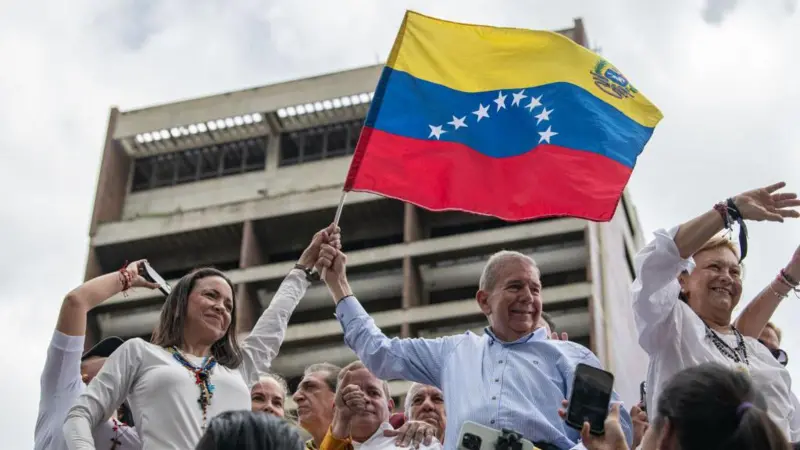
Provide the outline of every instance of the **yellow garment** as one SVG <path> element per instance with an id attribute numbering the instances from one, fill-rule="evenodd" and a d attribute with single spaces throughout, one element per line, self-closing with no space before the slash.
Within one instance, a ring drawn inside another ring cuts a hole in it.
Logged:
<path id="1" fill-rule="evenodd" d="M 341 439 L 334 437 L 332 433 L 332 429 L 330 427 L 324 438 L 320 446 L 319 450 L 353 450 L 353 447 L 349 438 Z"/>

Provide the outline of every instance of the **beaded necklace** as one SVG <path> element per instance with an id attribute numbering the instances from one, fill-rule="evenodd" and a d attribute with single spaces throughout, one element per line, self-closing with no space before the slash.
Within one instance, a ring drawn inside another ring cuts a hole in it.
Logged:
<path id="1" fill-rule="evenodd" d="M 168 349 L 176 360 L 184 367 L 189 370 L 193 379 L 200 390 L 200 395 L 198 399 L 198 403 L 202 411 L 202 429 L 205 430 L 207 419 L 207 410 L 213 396 L 215 388 L 210 379 L 211 372 L 217 363 L 213 356 L 206 357 L 199 367 L 194 365 L 186 359 L 177 347 L 173 346 Z"/>
<path id="2" fill-rule="evenodd" d="M 721 338 L 704 322 L 706 329 L 706 336 L 710 338 L 718 350 L 726 357 L 737 363 L 743 364 L 745 367 L 749 366 L 749 360 L 744 340 L 740 332 L 733 326 L 730 326 L 737 340 L 737 345 L 735 349 L 731 347 Z"/>

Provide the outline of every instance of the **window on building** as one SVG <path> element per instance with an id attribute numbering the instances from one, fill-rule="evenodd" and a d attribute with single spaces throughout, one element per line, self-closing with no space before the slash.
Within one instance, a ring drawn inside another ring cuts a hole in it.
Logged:
<path id="1" fill-rule="evenodd" d="M 244 173 L 254 171 L 264 170 L 266 162 L 267 137 L 259 137 L 215 145 L 189 149 L 177 152 L 136 159 L 134 163 L 132 186 L 132 191 L 139 191 Z"/>
<path id="2" fill-rule="evenodd" d="M 287 166 L 335 157 L 353 154 L 362 126 L 362 120 L 345 122 L 283 133 L 280 139 L 280 151 L 279 166 Z"/>

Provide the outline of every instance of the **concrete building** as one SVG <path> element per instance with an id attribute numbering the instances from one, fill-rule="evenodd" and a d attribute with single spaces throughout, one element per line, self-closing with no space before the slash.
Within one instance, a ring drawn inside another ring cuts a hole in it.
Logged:
<path id="1" fill-rule="evenodd" d="M 237 287 L 237 303 L 240 332 L 247 333 L 315 231 L 332 222 L 346 172 L 382 66 L 373 66 L 131 111 L 111 110 L 92 217 L 86 279 L 121 268 L 124 262 L 146 257 L 167 279 L 174 280 L 196 267 L 210 265 L 225 270 Z M 353 289 L 387 335 L 432 337 L 471 330 L 481 332 L 486 323 L 473 298 L 482 265 L 489 254 L 500 249 L 517 249 L 531 254 L 541 266 L 546 310 L 553 315 L 560 330 L 593 349 L 607 366 L 617 372 L 618 384 L 630 376 L 635 383 L 630 395 L 636 395 L 647 361 L 625 349 L 617 351 L 617 343 L 637 345 L 626 291 L 633 275 L 631 258 L 643 241 L 634 209 L 626 193 L 612 222 L 600 224 L 565 217 L 514 224 L 462 213 L 432 213 L 395 200 L 362 194 L 350 194 L 341 220 Z M 323 284 L 312 286 L 292 317 L 284 345 L 273 366 L 294 387 L 305 366 L 322 360 L 344 365 L 355 357 L 343 344 L 340 327 L 333 317 L 333 304 Z M 149 338 L 164 298 L 149 292 L 133 292 L 111 299 L 91 313 L 88 345 L 108 335 Z M 586 46 L 583 24 L 577 19 L 573 28 L 561 32 Z M 400 397 L 408 386 L 406 382 L 392 382 L 392 394 Z"/>

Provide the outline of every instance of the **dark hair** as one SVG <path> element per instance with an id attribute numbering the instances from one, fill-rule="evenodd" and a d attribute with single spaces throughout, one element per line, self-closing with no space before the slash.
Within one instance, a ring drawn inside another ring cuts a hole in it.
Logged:
<path id="1" fill-rule="evenodd" d="M 231 321 L 229 327 L 224 336 L 212 345 L 211 352 L 219 364 L 231 369 L 238 368 L 242 361 L 242 353 L 237 340 L 236 331 L 236 308 L 235 287 L 222 271 L 211 268 L 201 268 L 187 274 L 180 279 L 167 297 L 161 310 L 159 322 L 151 337 L 151 343 L 164 347 L 175 346 L 179 347 L 183 345 L 184 329 L 187 313 L 189 296 L 198 280 L 209 277 L 219 277 L 224 279 L 232 289 L 233 308 L 231 312 Z"/>
<path id="2" fill-rule="evenodd" d="M 747 374 L 713 363 L 705 363 L 679 372 L 669 381 L 659 395 L 656 418 L 654 425 L 659 431 L 668 420 L 682 450 L 737 449 L 747 449 L 782 450 L 790 448 L 787 440 L 780 428 L 767 415 L 764 399 L 755 390 Z"/>
<path id="3" fill-rule="evenodd" d="M 196 446 L 196 450 L 249 450 L 253 449 L 266 450 L 302 450 L 305 446 L 299 434 L 293 426 L 284 420 L 262 412 L 240 411 L 228 411 L 215 416 L 209 423 L 204 434 Z"/>
<path id="4" fill-rule="evenodd" d="M 332 392 L 336 392 L 337 382 L 337 378 L 341 368 L 331 363 L 324 362 L 313 364 L 307 367 L 304 372 L 304 377 L 312 373 L 325 372 L 328 374 L 323 379 Z"/>
<path id="5" fill-rule="evenodd" d="M 551 315 L 546 312 L 542 311 L 541 314 L 542 319 L 547 323 L 552 333 L 556 331 L 556 327 L 555 323 L 552 318 Z"/>

